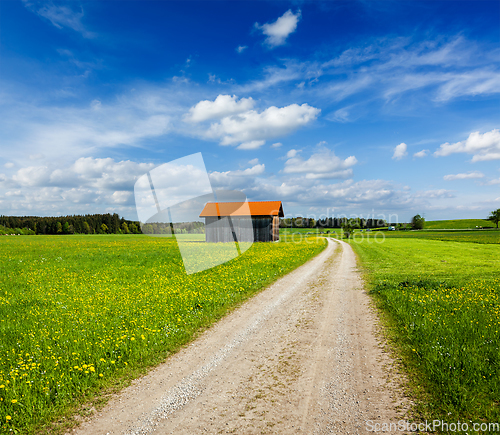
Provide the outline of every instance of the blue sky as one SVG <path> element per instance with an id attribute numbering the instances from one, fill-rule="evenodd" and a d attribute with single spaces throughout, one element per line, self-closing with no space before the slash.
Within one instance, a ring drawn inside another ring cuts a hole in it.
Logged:
<path id="1" fill-rule="evenodd" d="M 154 166 L 202 151 L 213 188 L 242 189 L 250 200 L 282 200 L 286 214 L 323 215 L 395 216 L 402 223 L 418 212 L 428 219 L 483 218 L 500 205 L 500 1 L 327 1 L 323 2 L 219 1 L 128 1 L 52 2 L 28 0 L 0 2 L 0 215 L 56 215 L 113 212 L 135 220 L 134 182 Z"/>

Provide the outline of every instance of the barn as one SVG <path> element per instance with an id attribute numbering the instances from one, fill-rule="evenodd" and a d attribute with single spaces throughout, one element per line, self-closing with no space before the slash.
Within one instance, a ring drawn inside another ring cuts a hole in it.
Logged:
<path id="1" fill-rule="evenodd" d="M 199 216 L 205 219 L 205 235 L 206 242 L 233 242 L 236 240 L 240 242 L 270 242 L 279 240 L 279 218 L 284 216 L 282 205 L 281 201 L 261 201 L 257 202 L 208 202 Z"/>

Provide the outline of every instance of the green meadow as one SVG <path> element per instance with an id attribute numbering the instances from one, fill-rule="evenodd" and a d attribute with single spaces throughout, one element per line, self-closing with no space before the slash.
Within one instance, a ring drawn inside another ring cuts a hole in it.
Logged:
<path id="1" fill-rule="evenodd" d="M 57 419 L 59 428 L 72 425 L 71 415 L 85 404 L 98 402 L 103 394 L 161 361 L 231 309 L 273 281 L 302 264 L 325 248 L 325 238 L 317 238 L 315 229 L 280 229 L 281 242 L 255 244 L 241 256 L 222 265 L 193 275 L 187 275 L 174 239 L 167 237 L 104 235 L 88 236 L 5 236 L 0 238 L 1 261 L 0 266 L 0 433 L 44 433 Z M 350 242 L 361 261 L 369 288 L 382 312 L 387 332 L 410 375 L 410 384 L 420 418 L 468 419 L 476 421 L 500 421 L 500 371 L 500 255 L 499 230 L 432 231 L 357 232 Z M 182 241 L 200 245 L 201 238 L 187 235 Z M 221 251 L 209 255 L 226 255 Z"/>
<path id="2" fill-rule="evenodd" d="M 450 220 L 428 221 L 425 222 L 425 229 L 475 229 L 479 227 L 486 228 L 495 228 L 496 226 L 490 221 L 482 219 L 461 219 L 457 220 Z"/>
<path id="3" fill-rule="evenodd" d="M 280 240 L 284 240 L 289 242 L 300 241 L 306 238 L 323 237 L 332 237 L 336 238 L 341 237 L 341 229 L 315 228 L 280 228 Z"/>
<path id="4" fill-rule="evenodd" d="M 76 236 L 4 236 L 0 238 L 0 250 L 2 257 L 0 264 L 0 433 L 40 434 L 52 427 L 53 420 L 59 420 L 59 428 L 72 427 L 71 415 L 85 404 L 97 402 L 104 392 L 124 383 L 148 367 L 157 364 L 231 309 L 267 285 L 305 262 L 324 248 L 326 243 L 324 239 L 305 238 L 300 242 L 256 243 L 241 256 L 217 267 L 191 275 L 185 273 L 181 257 L 173 238 L 160 237 L 108 235 Z M 217 252 L 211 251 L 210 255 L 218 256 Z M 219 247 L 224 252 L 226 243 Z"/>
<path id="5" fill-rule="evenodd" d="M 489 230 L 475 230 L 437 231 L 439 230 L 428 231 L 424 230 L 412 231 L 400 231 L 384 232 L 385 238 L 392 239 L 416 239 L 435 240 L 459 242 L 464 242 L 486 244 L 500 244 L 500 231 L 491 229 Z"/>
<path id="6" fill-rule="evenodd" d="M 500 249 L 497 231 L 441 234 L 436 239 L 427 232 L 403 232 L 387 233 L 385 238 L 376 240 L 374 236 L 355 239 L 350 242 L 360 260 L 368 286 L 382 312 L 387 334 L 398 352 L 409 375 L 411 391 L 416 400 L 419 417 L 430 419 L 440 418 L 450 422 L 459 419 L 496 422 L 500 421 Z"/>

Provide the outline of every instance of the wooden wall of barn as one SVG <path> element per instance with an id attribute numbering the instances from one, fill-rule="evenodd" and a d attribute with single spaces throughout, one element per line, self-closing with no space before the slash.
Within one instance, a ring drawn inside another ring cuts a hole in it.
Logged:
<path id="1" fill-rule="evenodd" d="M 254 242 L 268 242 L 273 241 L 272 232 L 272 217 L 267 216 L 263 217 L 252 217 L 254 237 Z"/>
<path id="2" fill-rule="evenodd" d="M 205 229 L 206 241 L 214 243 L 221 242 L 234 242 L 233 230 L 238 241 L 245 242 L 269 242 L 275 240 L 279 240 L 279 234 L 276 236 L 276 229 L 273 235 L 273 218 L 269 216 L 255 216 L 251 218 L 247 217 L 232 217 L 230 220 L 226 217 L 205 217 Z"/>

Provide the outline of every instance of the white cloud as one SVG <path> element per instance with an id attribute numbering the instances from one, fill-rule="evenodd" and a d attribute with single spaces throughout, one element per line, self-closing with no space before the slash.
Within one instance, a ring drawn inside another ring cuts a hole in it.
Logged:
<path id="1" fill-rule="evenodd" d="M 347 107 L 336 110 L 333 114 L 330 114 L 327 118 L 327 119 L 338 122 L 345 123 L 350 121 L 349 116 L 350 115 L 349 111 Z"/>
<path id="2" fill-rule="evenodd" d="M 257 158 L 253 158 L 255 159 L 250 160 L 248 163 L 253 166 L 253 165 L 257 165 L 259 163 L 259 159 Z"/>
<path id="3" fill-rule="evenodd" d="M 48 184 L 50 180 L 50 176 L 51 172 L 47 166 L 40 166 L 36 167 L 32 166 L 30 167 L 22 168 L 18 170 L 16 174 L 11 178 L 21 186 L 39 186 Z"/>
<path id="4" fill-rule="evenodd" d="M 407 156 L 407 146 L 405 143 L 401 143 L 394 148 L 394 152 L 392 158 L 392 159 L 399 160 L 400 160 Z"/>
<path id="5" fill-rule="evenodd" d="M 477 179 L 484 178 L 484 174 L 478 171 L 476 171 L 472 172 L 446 175 L 442 178 L 446 181 L 460 180 L 467 179 Z"/>
<path id="6" fill-rule="evenodd" d="M 454 74 L 450 74 L 445 76 L 448 80 L 440 87 L 435 101 L 445 101 L 462 96 L 472 96 L 496 93 L 500 92 L 500 74 L 496 71 L 478 69 L 473 71 Z"/>
<path id="7" fill-rule="evenodd" d="M 138 91 L 118 96 L 115 102 L 102 103 L 97 111 L 87 104 L 77 107 L 35 106 L 25 102 L 13 102 L 8 112 L 3 113 L 1 124 L 4 128 L 9 125 L 17 129 L 16 133 L 7 138 L 3 138 L 5 146 L 2 150 L 5 158 L 14 159 L 21 155 L 38 159 L 43 154 L 47 160 L 64 158 L 75 159 L 80 156 L 94 154 L 96 149 L 126 145 L 131 146 L 142 146 L 145 139 L 161 136 L 172 130 L 181 128 L 181 123 L 172 123 L 173 116 L 183 112 L 172 98 L 168 101 L 169 91 L 157 89 L 153 91 Z"/>
<path id="8" fill-rule="evenodd" d="M 247 93 L 255 91 L 265 91 L 266 89 L 276 87 L 282 84 L 287 84 L 292 81 L 315 77 L 319 73 L 317 66 L 312 66 L 307 63 L 298 63 L 292 60 L 287 60 L 285 63 L 285 67 L 271 66 L 265 68 L 264 73 L 264 79 L 256 80 L 244 85 L 238 87 L 239 91 Z"/>
<path id="9" fill-rule="evenodd" d="M 471 133 L 466 140 L 458 142 L 452 144 L 448 143 L 442 144 L 434 154 L 436 156 L 447 156 L 454 153 L 465 153 L 473 155 L 472 162 L 495 160 L 500 159 L 500 129 L 493 129 L 492 131 L 481 134 L 479 131 Z"/>
<path id="10" fill-rule="evenodd" d="M 116 191 L 111 195 L 111 199 L 113 203 L 120 204 L 125 204 L 130 202 L 133 196 L 131 191 Z"/>
<path id="11" fill-rule="evenodd" d="M 159 136 L 167 132 L 170 125 L 169 117 L 162 115 L 154 115 L 141 119 L 134 119 L 128 126 L 124 119 L 118 120 L 123 128 L 113 128 L 113 126 L 108 124 L 104 129 L 88 120 L 83 124 L 60 124 L 55 128 L 52 126 L 40 126 L 38 130 L 38 137 L 35 139 L 41 144 L 44 149 L 49 148 L 51 144 L 60 143 L 62 147 L 88 148 L 97 146 L 106 147 L 111 147 L 119 145 L 133 145 L 145 137 L 152 137 Z"/>
<path id="12" fill-rule="evenodd" d="M 278 148 L 282 146 L 283 144 L 280 142 L 278 142 L 273 144 L 272 143 L 271 148 Z"/>
<path id="13" fill-rule="evenodd" d="M 136 180 L 142 175 L 153 168 L 153 164 L 128 161 L 116 161 L 110 158 L 96 158 L 88 157 L 78 159 L 68 166 L 55 165 L 32 166 L 19 169 L 12 177 L 1 177 L 1 181 L 5 187 L 5 195 L 9 200 L 2 205 L 13 214 L 22 214 L 31 213 L 52 215 L 61 214 L 95 213 L 112 211 L 135 219 L 135 203 L 133 199 L 133 187 Z"/>
<path id="14" fill-rule="evenodd" d="M 75 11 L 66 5 L 56 5 L 52 3 L 43 3 L 35 1 L 31 1 L 23 0 L 26 7 L 33 12 L 49 20 L 57 29 L 69 28 L 79 33 L 86 38 L 92 38 L 96 36 L 94 33 L 87 30 L 82 23 L 82 19 L 84 16 L 83 8 L 80 7 L 80 11 Z"/>
<path id="15" fill-rule="evenodd" d="M 358 94 L 361 98 L 361 104 L 371 103 L 375 98 L 395 101 L 404 94 L 413 93 L 416 101 L 422 99 L 427 104 L 431 101 L 442 103 L 463 97 L 500 94 L 500 74 L 498 68 L 498 53 L 493 52 L 487 47 L 459 36 L 446 39 L 440 38 L 430 41 L 414 41 L 409 38 L 382 38 L 368 45 L 350 48 L 339 55 L 325 62 L 313 61 L 299 62 L 292 60 L 284 60 L 284 66 L 268 67 L 264 78 L 242 87 L 244 91 L 256 90 L 260 91 L 286 83 L 295 82 L 296 86 L 303 82 L 310 85 L 310 91 L 323 98 L 327 97 L 340 101 Z M 339 109 L 326 118 L 338 122 L 347 122 L 353 119 L 347 114 L 348 110 Z M 402 105 L 394 105 L 397 110 L 401 110 Z M 407 103 L 403 108 L 409 111 Z"/>
<path id="16" fill-rule="evenodd" d="M 5 194 L 6 197 L 21 197 L 22 195 L 22 194 L 21 190 L 18 190 L 14 191 L 7 191 Z"/>
<path id="17" fill-rule="evenodd" d="M 429 150 L 425 149 L 423 150 L 422 150 L 413 154 L 413 157 L 416 158 L 422 158 L 427 156 L 429 152 Z"/>
<path id="18" fill-rule="evenodd" d="M 247 195 L 253 199 L 265 200 L 271 198 L 283 200 L 286 214 L 297 213 L 304 215 L 310 211 L 318 216 L 327 212 L 330 216 L 335 215 L 354 214 L 358 216 L 368 218 L 375 214 L 373 218 L 383 218 L 391 221 L 406 222 L 414 215 L 426 211 L 435 215 L 444 210 L 442 218 L 449 216 L 450 212 L 456 212 L 456 205 L 463 204 L 463 197 L 456 197 L 456 192 L 444 189 L 438 189 L 413 192 L 407 187 L 382 179 L 366 179 L 356 182 L 350 179 L 334 183 L 326 183 L 322 180 L 317 180 L 308 179 L 303 176 L 296 177 L 288 176 L 284 178 L 256 179 L 256 185 L 247 191 Z M 385 213 L 380 217 L 379 213 Z"/>
<path id="19" fill-rule="evenodd" d="M 8 162 L 4 164 L 4 167 L 9 169 L 10 168 L 14 167 L 14 163 L 10 162 Z"/>
<path id="20" fill-rule="evenodd" d="M 72 165 L 65 167 L 32 166 L 19 169 L 12 177 L 12 181 L 16 186 L 27 187 L 32 187 L 55 186 L 62 188 L 73 187 L 86 187 L 95 188 L 99 190 L 123 190 L 132 189 L 136 178 L 152 168 L 153 164 L 143 163 L 137 163 L 130 161 L 121 161 L 117 162 L 111 158 L 96 158 L 88 157 L 77 159 Z"/>
<path id="21" fill-rule="evenodd" d="M 102 105 L 101 101 L 94 99 L 91 103 L 90 105 L 92 109 L 97 111 L 101 109 L 101 105 Z"/>
<path id="22" fill-rule="evenodd" d="M 220 94 L 214 101 L 207 100 L 201 101 L 191 108 L 185 119 L 194 122 L 199 122 L 214 119 L 218 119 L 248 111 L 254 107 L 254 100 L 251 98 L 243 98 L 238 101 L 238 97 L 234 95 L 233 96 Z"/>
<path id="23" fill-rule="evenodd" d="M 288 174 L 305 174 L 306 179 L 348 178 L 352 176 L 352 171 L 351 167 L 357 163 L 355 156 L 351 156 L 343 160 L 336 156 L 334 152 L 328 149 L 324 149 L 319 152 L 312 155 L 309 159 L 305 160 L 297 154 L 297 150 L 290 150 L 287 154 L 288 159 L 285 163 L 283 173 Z"/>
<path id="24" fill-rule="evenodd" d="M 260 175 L 264 172 L 265 168 L 265 164 L 258 164 L 250 168 L 246 169 L 242 171 L 233 171 L 233 175 L 240 176 L 255 176 Z"/>
<path id="25" fill-rule="evenodd" d="M 10 191 L 7 199 L 4 203 L 11 213 L 16 215 L 32 213 L 38 215 L 47 215 L 52 216 L 72 214 L 104 213 L 109 212 L 125 215 L 129 218 L 135 219 L 135 208 L 132 200 L 126 201 L 127 193 L 101 192 L 94 189 L 82 188 L 75 188 L 65 189 L 57 187 L 42 187 Z"/>
<path id="26" fill-rule="evenodd" d="M 293 158 L 301 151 L 299 150 L 292 149 L 287 152 L 286 157 L 290 159 L 291 158 Z"/>
<path id="27" fill-rule="evenodd" d="M 331 94 L 336 101 L 340 101 L 350 96 L 367 90 L 367 89 L 376 85 L 376 75 L 366 75 L 362 73 L 343 81 L 336 81 L 329 85 L 325 91 L 329 94 Z M 347 112 L 341 110 L 338 115 L 341 118 L 346 119 Z"/>
<path id="28" fill-rule="evenodd" d="M 45 155 L 40 153 L 36 153 L 38 154 L 31 154 L 29 157 L 30 160 L 41 160 L 45 158 Z"/>
<path id="29" fill-rule="evenodd" d="M 252 150 L 257 149 L 264 145 L 265 144 L 265 140 L 254 140 L 252 141 L 244 142 L 240 144 L 237 148 L 237 149 L 248 150 Z"/>
<path id="30" fill-rule="evenodd" d="M 213 187 L 217 189 L 239 189 L 252 187 L 254 185 L 256 177 L 264 173 L 265 169 L 265 164 L 256 164 L 250 168 L 243 170 L 220 172 L 214 171 L 209 174 L 210 181 Z"/>
<path id="31" fill-rule="evenodd" d="M 177 84 L 188 84 L 190 83 L 190 79 L 188 77 L 182 76 L 173 76 L 171 81 Z"/>
<path id="32" fill-rule="evenodd" d="M 376 203 L 378 209 L 388 205 L 395 208 L 406 207 L 412 203 L 409 193 L 399 191 L 391 183 L 384 180 L 363 180 L 355 183 L 352 179 L 332 184 L 318 184 L 317 181 L 303 178 L 291 179 L 276 185 L 268 182 L 259 183 L 251 190 L 262 199 L 271 197 L 278 198 L 290 204 L 299 204 L 302 208 L 307 205 L 331 207 L 332 203 L 341 214 L 352 207 L 364 207 L 369 206 L 371 211 L 372 204 Z"/>
<path id="33" fill-rule="evenodd" d="M 469 205 L 460 205 L 456 207 L 458 210 L 477 211 L 482 210 L 480 209 L 484 208 L 478 205 L 473 206 Z"/>
<path id="34" fill-rule="evenodd" d="M 274 22 L 261 25 L 255 22 L 255 27 L 262 30 L 263 34 L 267 36 L 265 43 L 271 48 L 273 48 L 285 44 L 286 40 L 290 34 L 294 32 L 301 17 L 301 12 L 299 9 L 295 14 L 290 10 L 288 10 Z"/>
<path id="35" fill-rule="evenodd" d="M 227 85 L 234 84 L 234 79 L 230 78 L 224 81 L 219 77 L 217 75 L 209 73 L 208 75 L 209 77 L 208 83 L 215 83 L 221 85 Z"/>
<path id="36" fill-rule="evenodd" d="M 85 205 L 95 204 L 100 202 L 107 196 L 100 192 L 87 188 L 77 187 L 66 190 L 59 188 L 44 188 L 39 190 L 45 198 L 44 202 L 50 203 L 51 202 L 58 202 L 60 201 L 65 203 L 70 202 L 73 208 L 76 204 Z M 112 200 L 113 195 L 111 195 Z"/>
<path id="37" fill-rule="evenodd" d="M 236 50 L 238 53 L 242 53 L 244 51 L 249 47 L 245 46 L 241 46 L 241 45 L 237 47 Z"/>
<path id="38" fill-rule="evenodd" d="M 256 145 L 255 141 L 264 141 L 270 138 L 289 134 L 315 120 L 320 113 L 320 109 L 312 107 L 307 104 L 298 105 L 292 104 L 281 108 L 272 106 L 259 113 L 258 111 L 252 110 L 232 116 L 223 118 L 220 122 L 212 124 L 206 134 L 208 138 L 215 138 L 219 139 L 221 145 L 230 145 L 252 143 Z"/>
<path id="39" fill-rule="evenodd" d="M 455 194 L 451 191 L 444 189 L 436 189 L 432 190 L 422 191 L 417 192 L 414 196 L 416 198 L 425 198 L 429 199 L 444 198 L 456 198 Z"/>
<path id="40" fill-rule="evenodd" d="M 493 179 L 487 182 L 486 184 L 489 185 L 495 185 L 500 184 L 500 178 L 496 179 Z"/>

